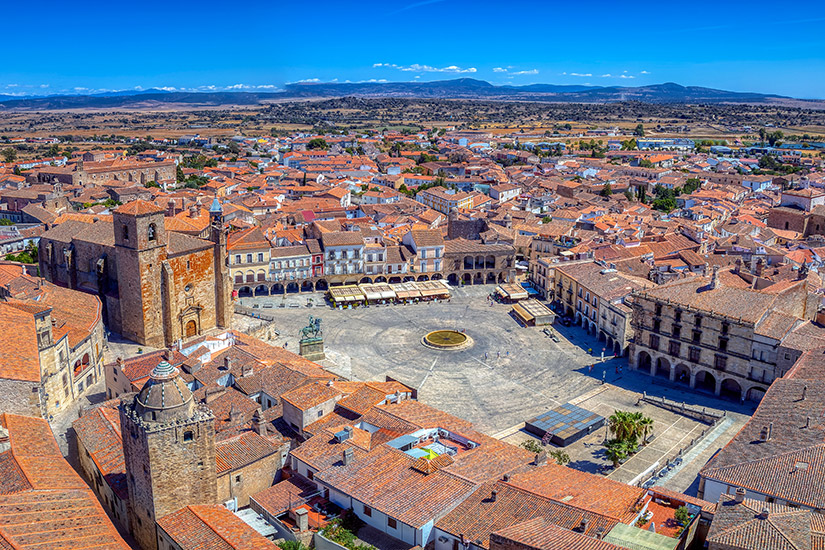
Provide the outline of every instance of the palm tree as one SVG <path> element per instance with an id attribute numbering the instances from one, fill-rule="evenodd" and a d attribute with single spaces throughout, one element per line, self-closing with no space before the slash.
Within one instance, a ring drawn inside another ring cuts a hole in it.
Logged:
<path id="1" fill-rule="evenodd" d="M 612 461 L 614 469 L 618 468 L 620 466 L 620 462 L 628 457 L 631 453 L 633 449 L 628 441 L 612 440 L 607 444 L 606 451 L 606 457 Z"/>
<path id="2" fill-rule="evenodd" d="M 642 441 L 642 445 L 646 445 L 646 440 L 648 436 L 652 433 L 653 427 L 653 420 L 649 417 L 643 417 L 638 421 L 638 426 Z"/>
<path id="3" fill-rule="evenodd" d="M 633 413 L 617 410 L 608 419 L 608 428 L 617 440 L 622 441 L 633 439 L 635 439 L 636 431 L 635 422 L 633 418 Z"/>

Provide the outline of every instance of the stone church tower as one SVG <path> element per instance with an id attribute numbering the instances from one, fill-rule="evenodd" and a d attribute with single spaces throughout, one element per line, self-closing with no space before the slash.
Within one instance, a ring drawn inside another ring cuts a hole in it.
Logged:
<path id="1" fill-rule="evenodd" d="M 155 367 L 141 391 L 130 400 L 124 401 L 120 408 L 121 427 L 130 506 L 129 521 L 132 534 L 144 550 L 157 550 L 156 520 L 187 506 L 197 504 L 213 504 L 217 502 L 214 417 L 207 407 L 196 405 L 191 392 L 180 376 L 179 370 L 164 361 Z"/>
<path id="2" fill-rule="evenodd" d="M 227 253 L 227 228 L 224 223 L 222 208 L 216 197 L 210 207 L 210 237 L 214 245 L 214 256 L 216 325 L 225 328 L 230 327 L 234 309 L 232 298 L 233 283 L 230 276 Z"/>
<path id="3" fill-rule="evenodd" d="M 123 337 L 154 347 L 166 346 L 162 314 L 164 304 L 161 286 L 162 263 L 166 256 L 167 236 L 164 224 L 164 210 L 147 201 L 135 201 L 116 209 L 113 214 L 114 235 L 116 252 L 117 280 L 120 299 L 120 315 Z"/>

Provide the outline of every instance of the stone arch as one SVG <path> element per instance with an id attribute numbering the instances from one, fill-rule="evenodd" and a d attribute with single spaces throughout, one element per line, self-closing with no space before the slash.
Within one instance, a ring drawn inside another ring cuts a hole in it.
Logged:
<path id="1" fill-rule="evenodd" d="M 690 383 L 691 373 L 690 368 L 683 364 L 680 364 L 675 367 L 675 377 L 674 381 L 682 384 L 689 385 Z"/>
<path id="2" fill-rule="evenodd" d="M 371 278 L 369 277 L 363 277 L 360 281 L 361 284 L 369 284 L 373 282 Z"/>
<path id="3" fill-rule="evenodd" d="M 439 280 L 443 279 L 443 278 L 442 274 L 438 273 L 435 273 L 431 278 L 431 280 Z"/>
<path id="4" fill-rule="evenodd" d="M 186 339 L 197 335 L 197 324 L 195 320 L 189 320 L 186 324 L 184 329 Z"/>
<path id="5" fill-rule="evenodd" d="M 377 283 L 386 283 L 387 281 L 386 277 L 382 276 L 379 276 L 375 278 L 374 282 Z"/>
<path id="6" fill-rule="evenodd" d="M 467 270 L 468 269 L 473 269 L 473 257 L 471 256 L 465 256 L 463 259 L 463 269 Z"/>
<path id="7" fill-rule="evenodd" d="M 243 273 L 239 272 L 236 272 L 235 275 L 234 280 L 235 284 L 242 284 L 244 281 L 244 277 Z"/>
<path id="8" fill-rule="evenodd" d="M 254 271 L 250 270 L 249 270 L 245 273 L 246 278 L 245 282 L 250 283 L 254 282 L 255 280 L 255 276 Z"/>
<path id="9" fill-rule="evenodd" d="M 462 277 L 463 283 L 468 285 L 472 284 L 472 275 L 469 273 L 464 273 Z"/>
<path id="10" fill-rule="evenodd" d="M 148 241 L 155 241 L 157 238 L 157 229 L 155 224 L 154 223 L 150 223 L 147 228 L 147 237 Z"/>
<path id="11" fill-rule="evenodd" d="M 732 378 L 727 378 L 722 381 L 720 388 L 720 395 L 734 400 L 739 401 L 742 399 L 742 389 L 739 382 Z"/>
<path id="12" fill-rule="evenodd" d="M 574 319 L 574 323 L 577 325 L 581 325 L 582 321 L 582 316 L 580 312 L 576 311 L 575 314 Z"/>
<path id="13" fill-rule="evenodd" d="M 566 309 L 566 317 L 570 318 L 574 318 L 574 313 L 572 307 L 568 305 Z"/>
<path id="14" fill-rule="evenodd" d="M 415 280 L 415 277 L 413 276 L 408 275 L 403 278 L 403 282 L 411 282 Z"/>
<path id="15" fill-rule="evenodd" d="M 270 294 L 273 295 L 281 295 L 285 293 L 285 289 L 283 284 L 279 283 L 272 285 Z"/>
<path id="16" fill-rule="evenodd" d="M 488 269 L 495 269 L 495 256 L 491 255 L 489 255 L 485 257 L 485 267 Z"/>
<path id="17" fill-rule="evenodd" d="M 257 275 L 256 273 L 256 278 L 258 282 L 266 281 L 266 271 L 264 270 L 258 270 Z"/>
<path id="18" fill-rule="evenodd" d="M 695 389 L 701 390 L 708 391 L 715 393 L 716 389 L 716 380 L 715 376 L 711 373 L 705 370 L 697 371 L 695 382 Z"/>
<path id="19" fill-rule="evenodd" d="M 486 284 L 495 284 L 496 282 L 496 277 L 494 273 L 492 272 L 488 272 L 486 278 Z"/>
<path id="20" fill-rule="evenodd" d="M 291 282 L 286 285 L 286 293 L 297 293 L 301 290 L 297 282 Z"/>
<path id="21" fill-rule="evenodd" d="M 507 278 L 507 276 L 505 272 L 503 271 L 499 273 L 498 278 L 499 283 L 501 283 L 506 282 Z"/>
<path id="22" fill-rule="evenodd" d="M 428 281 L 429 279 L 430 278 L 426 275 L 419 275 L 417 279 L 417 281 Z"/>
<path id="23" fill-rule="evenodd" d="M 747 390 L 745 396 L 748 401 L 758 402 L 762 399 L 766 392 L 765 388 L 758 386 L 753 386 Z"/>
<path id="24" fill-rule="evenodd" d="M 588 331 L 590 334 L 595 336 L 597 334 L 598 330 L 596 323 L 591 320 L 589 326 L 589 331 Z"/>
<path id="25" fill-rule="evenodd" d="M 303 281 L 301 285 L 301 292 L 313 292 L 314 290 L 314 286 L 312 282 L 310 281 Z"/>
<path id="26" fill-rule="evenodd" d="M 238 294 L 239 297 L 248 297 L 252 296 L 252 289 L 248 286 L 244 286 L 239 289 Z"/>
<path id="27" fill-rule="evenodd" d="M 451 273 L 447 275 L 447 280 L 449 284 L 454 286 L 458 284 L 458 277 L 456 273 Z"/>
<path id="28" fill-rule="evenodd" d="M 267 286 L 265 285 L 259 285 L 255 288 L 254 292 L 254 296 L 264 296 L 269 295 L 269 290 Z"/>
<path id="29" fill-rule="evenodd" d="M 483 284 L 484 281 L 482 273 L 479 272 L 474 275 L 473 282 L 473 284 Z"/>
<path id="30" fill-rule="evenodd" d="M 613 351 L 614 355 L 619 356 L 623 356 L 625 352 L 626 351 L 622 349 L 621 344 L 617 339 L 613 344 Z"/>
<path id="31" fill-rule="evenodd" d="M 316 282 L 315 287 L 317 291 L 324 291 L 328 290 L 328 284 L 326 280 L 322 279 L 321 279 Z"/>
<path id="32" fill-rule="evenodd" d="M 637 357 L 637 370 L 648 373 L 651 373 L 652 364 L 652 360 L 650 355 L 645 351 L 640 351 Z"/>
<path id="33" fill-rule="evenodd" d="M 483 269 L 484 267 L 484 256 L 479 255 L 475 257 L 474 261 L 474 265 L 475 269 Z"/>
<path id="34" fill-rule="evenodd" d="M 598 333 L 598 340 L 599 342 L 603 342 L 606 344 L 606 348 L 609 343 L 609 336 L 607 336 L 605 332 L 600 330 Z"/>
<path id="35" fill-rule="evenodd" d="M 670 364 L 668 360 L 663 357 L 659 357 L 656 361 L 656 368 L 655 375 L 661 377 L 668 378 L 669 380 L 670 374 Z"/>
<path id="36" fill-rule="evenodd" d="M 402 282 L 400 277 L 396 276 L 397 277 L 392 277 L 389 279 L 389 283 L 392 284 L 397 284 Z"/>

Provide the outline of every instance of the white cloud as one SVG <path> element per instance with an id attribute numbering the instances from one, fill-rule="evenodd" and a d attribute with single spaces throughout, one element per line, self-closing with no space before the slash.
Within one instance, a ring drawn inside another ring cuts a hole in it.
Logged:
<path id="1" fill-rule="evenodd" d="M 515 71 L 510 72 L 510 68 L 511 69 L 515 68 L 512 66 L 508 66 L 505 68 L 499 67 L 493 68 L 493 72 L 498 73 L 508 73 L 511 75 L 534 75 L 539 73 L 538 69 L 534 69 Z"/>
<path id="2" fill-rule="evenodd" d="M 636 77 L 633 75 L 629 75 L 623 74 L 619 76 L 619 77 L 623 79 L 633 79 Z"/>
<path id="3" fill-rule="evenodd" d="M 651 73 L 645 70 L 641 71 L 640 74 L 646 75 Z"/>
<path id="4" fill-rule="evenodd" d="M 322 81 L 318 78 L 308 78 L 306 79 L 302 79 L 295 82 L 293 83 L 317 83 Z"/>
<path id="5" fill-rule="evenodd" d="M 613 76 L 609 73 L 601 75 L 602 78 L 609 78 Z"/>
<path id="6" fill-rule="evenodd" d="M 390 68 L 408 72 L 428 72 L 451 73 L 476 73 L 477 69 L 473 67 L 464 68 L 453 65 L 442 67 L 436 67 L 423 64 L 400 65 L 392 63 L 375 63 L 372 68 Z"/>
<path id="7" fill-rule="evenodd" d="M 371 79 L 358 81 L 358 83 L 385 83 L 388 81 L 385 79 Z"/>
<path id="8" fill-rule="evenodd" d="M 570 76 L 583 77 L 591 77 L 593 76 L 592 73 L 582 73 L 573 72 L 569 73 Z M 567 73 L 563 73 L 564 75 L 569 74 Z"/>

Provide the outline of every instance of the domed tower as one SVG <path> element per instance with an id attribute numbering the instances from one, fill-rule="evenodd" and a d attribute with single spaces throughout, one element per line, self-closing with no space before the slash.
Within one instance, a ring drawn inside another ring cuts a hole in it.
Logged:
<path id="1" fill-rule="evenodd" d="M 191 392 L 180 376 L 179 370 L 163 360 L 153 370 L 140 392 L 122 403 L 120 409 L 121 427 L 130 505 L 130 527 L 135 538 L 144 550 L 157 550 L 156 520 L 185 506 L 195 504 L 209 504 L 217 502 L 214 417 L 208 408 L 196 404 Z"/>

